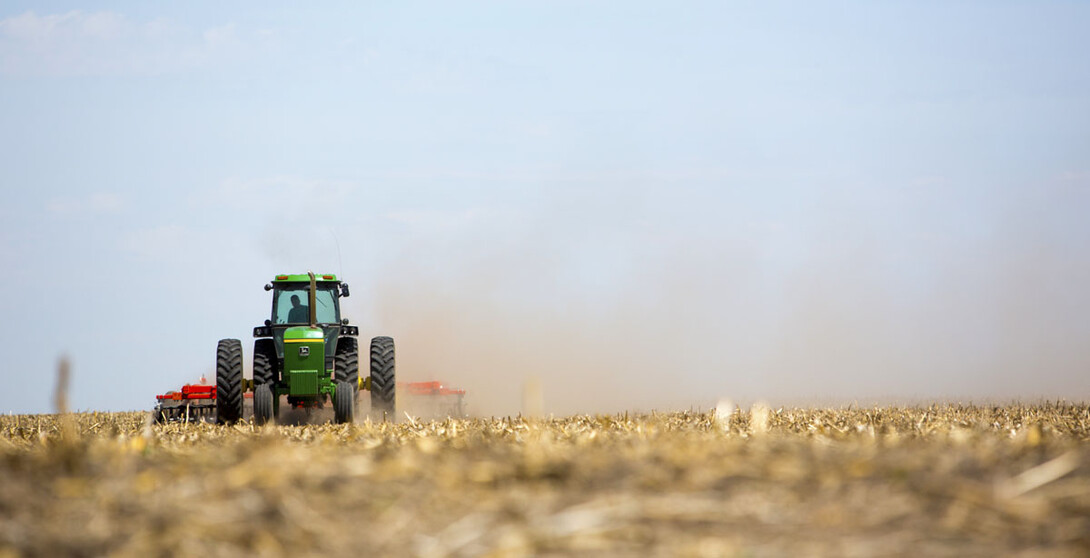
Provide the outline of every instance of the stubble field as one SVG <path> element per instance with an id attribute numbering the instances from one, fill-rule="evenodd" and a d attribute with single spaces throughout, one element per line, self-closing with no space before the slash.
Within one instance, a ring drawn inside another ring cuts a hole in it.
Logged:
<path id="1" fill-rule="evenodd" d="M 532 420 L 516 418 L 286 426 L 150 424 L 145 413 L 0 416 L 0 555 L 240 556 L 322 555 L 421 556 L 889 556 L 1090 556 L 1090 407 L 1084 404 L 1048 403 L 1039 405 L 890 407 L 835 409 L 786 409 L 593 416 Z"/>

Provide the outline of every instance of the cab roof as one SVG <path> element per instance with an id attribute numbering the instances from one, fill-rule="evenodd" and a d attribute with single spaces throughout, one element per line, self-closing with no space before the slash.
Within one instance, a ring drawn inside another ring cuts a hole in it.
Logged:
<path id="1" fill-rule="evenodd" d="M 279 274 L 275 276 L 274 283 L 279 282 L 310 282 L 309 274 Z M 315 277 L 317 282 L 339 282 L 339 281 L 334 274 L 317 274 L 316 272 Z"/>

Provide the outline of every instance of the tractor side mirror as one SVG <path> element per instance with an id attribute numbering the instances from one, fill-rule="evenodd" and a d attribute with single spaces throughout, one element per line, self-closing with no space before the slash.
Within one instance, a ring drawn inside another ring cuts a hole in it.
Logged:
<path id="1" fill-rule="evenodd" d="M 269 283 L 265 285 L 264 288 L 265 291 L 269 291 L 273 289 L 273 285 L 270 283 Z"/>
<path id="2" fill-rule="evenodd" d="M 272 325 L 272 321 L 270 319 L 266 319 L 264 322 L 265 327 L 266 326 L 270 326 Z"/>
<path id="3" fill-rule="evenodd" d="M 341 292 L 340 296 L 343 297 L 348 297 L 350 293 L 349 292 L 349 287 L 347 283 L 341 283 Z"/>

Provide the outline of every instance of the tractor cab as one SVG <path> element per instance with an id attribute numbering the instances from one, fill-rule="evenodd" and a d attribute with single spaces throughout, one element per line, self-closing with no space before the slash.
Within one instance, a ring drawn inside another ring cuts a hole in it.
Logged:
<path id="1" fill-rule="evenodd" d="M 315 275 L 313 299 L 311 296 L 311 283 L 309 274 L 277 275 L 272 283 L 266 285 L 264 289 L 273 291 L 271 318 L 265 321 L 265 326 L 254 327 L 254 337 L 273 337 L 278 359 L 282 361 L 285 357 L 284 348 L 285 333 L 296 328 L 320 328 L 325 344 L 325 370 L 331 370 L 339 338 L 343 335 L 357 335 L 357 328 L 347 325 L 347 320 L 341 321 L 340 298 L 349 296 L 349 284 L 341 282 L 332 274 Z M 314 332 L 299 331 L 288 335 L 289 338 L 314 337 Z M 314 307 L 313 320 L 311 314 L 311 303 Z"/>
<path id="2" fill-rule="evenodd" d="M 271 321 L 273 325 L 298 325 L 309 324 L 309 295 L 310 285 L 308 276 L 302 276 L 303 281 L 278 280 L 271 284 L 273 292 Z M 317 324 L 340 324 L 340 315 L 339 298 L 348 295 L 348 284 L 337 282 L 334 275 L 322 275 L 322 280 L 316 281 L 315 304 L 316 320 Z M 292 276 L 277 276 L 288 278 Z"/>

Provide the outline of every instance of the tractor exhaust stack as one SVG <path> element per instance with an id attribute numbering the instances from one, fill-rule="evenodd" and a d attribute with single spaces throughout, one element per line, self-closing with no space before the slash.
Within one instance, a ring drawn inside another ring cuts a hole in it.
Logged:
<path id="1" fill-rule="evenodd" d="M 309 326 L 313 328 L 317 327 L 316 312 L 316 277 L 314 273 L 310 271 L 308 271 L 310 281 L 310 285 L 308 298 L 309 312 Z"/>

